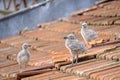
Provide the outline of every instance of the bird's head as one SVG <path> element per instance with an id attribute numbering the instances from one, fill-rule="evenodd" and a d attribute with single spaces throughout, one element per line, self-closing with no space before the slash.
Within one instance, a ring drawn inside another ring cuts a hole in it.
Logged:
<path id="1" fill-rule="evenodd" d="M 87 27 L 87 23 L 83 22 L 85 23 L 82 23 L 82 28 L 86 29 Z"/>
<path id="2" fill-rule="evenodd" d="M 25 42 L 22 46 L 22 49 L 28 49 L 26 48 L 31 47 L 31 45 L 26 43 Z"/>
<path id="3" fill-rule="evenodd" d="M 75 39 L 75 35 L 73 34 L 69 34 L 65 37 L 64 38 L 64 39 L 73 40 Z"/>

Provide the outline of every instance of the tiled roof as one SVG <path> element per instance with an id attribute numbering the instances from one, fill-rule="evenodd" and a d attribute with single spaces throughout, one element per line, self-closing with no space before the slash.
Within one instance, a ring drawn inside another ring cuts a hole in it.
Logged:
<path id="1" fill-rule="evenodd" d="M 119 34 L 120 30 L 120 4 L 120 0 L 105 0 L 102 2 L 97 4 L 91 8 L 83 11 L 79 11 L 75 12 L 70 16 L 67 18 L 61 18 L 55 21 L 49 23 L 39 24 L 37 26 L 38 28 L 34 30 L 26 32 L 24 32 L 18 35 L 0 40 L 0 80 L 29 80 L 27 79 L 34 80 L 120 80 L 120 38 Z M 95 40 L 90 43 L 91 45 L 86 47 L 90 48 L 87 50 L 87 54 L 83 54 L 79 55 L 78 65 L 71 66 L 71 57 L 68 50 L 65 48 L 64 41 L 63 37 L 70 33 L 74 33 L 76 35 L 77 39 L 83 42 L 84 43 L 80 33 L 81 25 L 82 22 L 87 22 L 89 27 L 93 29 L 98 33 L 99 37 L 99 38 Z M 26 42 L 32 45 L 29 49 L 31 53 L 31 59 L 26 69 L 21 73 L 19 73 L 19 66 L 16 61 L 16 57 L 21 48 L 21 45 Z M 116 35 L 118 39 L 115 39 Z"/>
<path id="2" fill-rule="evenodd" d="M 59 71 L 55 70 L 48 72 L 42 74 L 29 77 L 30 80 L 88 80 L 86 78 L 73 75 L 63 73 Z M 29 78 L 23 78 L 25 79 L 21 79 L 23 80 L 27 80 Z"/>

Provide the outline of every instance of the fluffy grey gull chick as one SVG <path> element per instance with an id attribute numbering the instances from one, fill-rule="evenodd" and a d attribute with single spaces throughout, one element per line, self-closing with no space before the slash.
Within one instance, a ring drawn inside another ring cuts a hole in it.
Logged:
<path id="1" fill-rule="evenodd" d="M 21 71 L 22 65 L 25 69 L 30 59 L 30 53 L 28 49 L 29 46 L 30 48 L 30 45 L 26 43 L 25 42 L 22 46 L 22 50 L 18 53 L 17 57 L 17 61 L 19 65 L 20 69 L 20 72 L 23 72 Z"/>
<path id="2" fill-rule="evenodd" d="M 66 47 L 69 51 L 72 57 L 72 66 L 74 63 L 75 57 L 76 59 L 76 65 L 78 62 L 78 55 L 84 53 L 85 53 L 85 52 L 87 49 L 84 44 L 80 42 L 75 38 L 74 34 L 68 34 L 70 35 L 66 35 L 68 36 L 63 38 L 66 39 L 65 44 Z"/>
<path id="3" fill-rule="evenodd" d="M 86 43 L 86 44 L 90 44 L 88 43 L 95 39 L 99 37 L 98 36 L 97 33 L 93 30 L 88 28 L 87 23 L 82 23 L 81 34 Z"/>

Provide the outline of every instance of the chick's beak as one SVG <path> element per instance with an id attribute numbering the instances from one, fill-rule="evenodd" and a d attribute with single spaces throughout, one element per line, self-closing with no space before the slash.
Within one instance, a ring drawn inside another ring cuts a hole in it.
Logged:
<path id="1" fill-rule="evenodd" d="M 67 37 L 64 37 L 64 39 L 67 39 Z"/>

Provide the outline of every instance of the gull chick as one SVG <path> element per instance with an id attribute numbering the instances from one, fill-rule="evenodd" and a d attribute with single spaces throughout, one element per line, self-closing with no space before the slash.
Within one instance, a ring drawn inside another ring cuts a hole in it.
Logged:
<path id="1" fill-rule="evenodd" d="M 88 43 L 95 39 L 99 37 L 98 36 L 97 33 L 93 30 L 92 29 L 88 29 L 87 24 L 88 23 L 82 23 L 81 34 L 83 38 L 86 43 L 86 44 L 90 44 Z"/>
<path id="2" fill-rule="evenodd" d="M 78 55 L 84 53 L 87 49 L 84 44 L 80 42 L 75 38 L 74 34 L 68 34 L 70 35 L 66 35 L 68 36 L 63 38 L 66 39 L 65 44 L 66 47 L 69 51 L 72 57 L 72 66 L 74 63 L 75 57 L 76 59 L 76 65 L 78 62 Z"/>
<path id="3" fill-rule="evenodd" d="M 25 42 L 22 46 L 22 50 L 18 53 L 17 57 L 17 61 L 19 65 L 20 69 L 20 72 L 23 72 L 21 71 L 22 65 L 25 69 L 30 59 L 30 53 L 28 49 L 29 46 L 30 48 L 30 45 L 26 43 Z"/>

